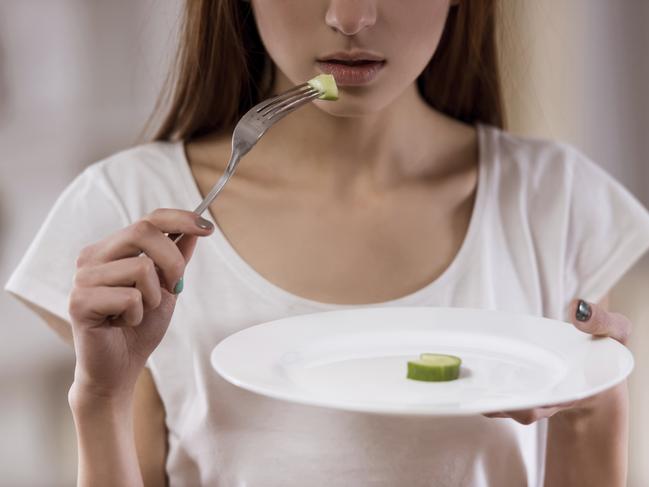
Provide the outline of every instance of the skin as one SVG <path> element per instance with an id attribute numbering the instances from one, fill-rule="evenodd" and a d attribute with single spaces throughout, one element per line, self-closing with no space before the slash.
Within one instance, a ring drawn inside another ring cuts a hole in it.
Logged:
<path id="1" fill-rule="evenodd" d="M 427 106 L 419 96 L 414 82 L 433 54 L 442 32 L 449 7 L 448 1 L 421 0 L 409 2 L 409 9 L 403 9 L 397 2 L 379 1 L 340 1 L 260 0 L 252 3 L 261 37 L 278 69 L 275 91 L 281 92 L 320 73 L 314 60 L 331 52 L 365 48 L 381 55 L 388 61 L 385 68 L 370 86 L 341 88 L 341 99 L 336 102 L 316 101 L 288 117 L 266 134 L 257 149 L 249 155 L 248 168 L 258 174 L 294 185 L 318 184 L 319 189 L 349 193 L 363 189 L 379 192 L 413 180 L 444 175 L 458 164 L 450 153 L 473 136 L 473 129 L 441 116 Z M 453 141 L 448 145 L 443 142 L 450 135 Z M 408 36 L 398 34 L 407 31 Z"/>
<path id="2" fill-rule="evenodd" d="M 604 486 L 625 486 L 627 474 L 628 434 L 628 390 L 626 381 L 608 390 L 583 400 L 531 409 L 487 414 L 490 418 L 510 418 L 524 425 L 529 425 L 543 418 L 549 418 L 549 428 L 547 449 L 545 485 L 549 487 L 567 487 L 575 485 Z M 608 296 L 596 306 L 592 305 L 592 316 L 584 323 L 575 318 L 578 300 L 571 302 L 570 311 L 572 323 L 580 330 L 595 336 L 610 337 L 626 345 L 632 331 L 632 324 L 624 315 L 608 311 Z"/>
<path id="3" fill-rule="evenodd" d="M 249 155 L 210 211 L 238 253 L 267 279 L 296 295 L 327 302 L 365 304 L 396 298 L 412 292 L 438 277 L 454 258 L 466 233 L 475 195 L 478 151 L 475 129 L 444 116 L 428 107 L 418 96 L 414 81 L 436 49 L 450 5 L 448 0 L 411 0 L 407 9 L 390 0 L 252 0 L 261 37 L 278 68 L 277 93 L 318 73 L 314 59 L 334 51 L 361 48 L 381 53 L 388 60 L 382 73 L 370 86 L 342 88 L 339 102 L 318 101 L 296 112 L 269 131 Z M 159 210 L 84 250 L 79 257 L 70 303 L 71 327 L 77 360 L 74 382 L 69 393 L 79 443 L 79 485 L 163 485 L 166 450 L 163 405 L 143 365 L 166 331 L 177 297 L 169 292 L 188 264 L 197 239 L 213 232 L 198 228 L 190 211 Z M 626 410 L 624 386 L 577 404 L 502 414 L 526 424 L 552 414 L 548 450 L 548 485 L 623 485 L 626 460 Z M 186 144 L 187 158 L 198 185 L 204 195 L 221 173 L 229 154 L 229 136 L 214 135 Z M 625 320 L 599 307 L 585 331 L 626 340 Z M 163 232 L 186 233 L 177 248 Z M 64 324 L 37 310 L 65 336 Z M 107 315 L 121 316 L 109 325 Z M 602 442 L 601 438 L 615 438 L 613 443 Z M 146 257 L 135 257 L 142 249 Z"/>

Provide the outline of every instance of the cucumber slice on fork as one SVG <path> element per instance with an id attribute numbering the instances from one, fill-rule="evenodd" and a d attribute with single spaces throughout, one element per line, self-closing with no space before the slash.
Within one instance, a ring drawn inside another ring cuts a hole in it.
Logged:
<path id="1" fill-rule="evenodd" d="M 310 86 L 322 93 L 318 98 L 324 100 L 338 100 L 338 89 L 333 75 L 329 74 L 322 74 L 313 78 L 306 83 Z"/>

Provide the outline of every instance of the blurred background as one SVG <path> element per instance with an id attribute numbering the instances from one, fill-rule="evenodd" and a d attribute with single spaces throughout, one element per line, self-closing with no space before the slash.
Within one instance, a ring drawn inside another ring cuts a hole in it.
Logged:
<path id="1" fill-rule="evenodd" d="M 180 0 L 1 0 L 0 5 L 0 282 L 3 286 L 59 193 L 84 167 L 116 151 L 135 144 L 162 85 L 175 46 Z M 623 183 L 649 207 L 649 97 L 645 96 L 649 80 L 649 2 L 608 0 L 502 0 L 505 13 L 502 55 L 511 131 L 563 140 L 574 144 Z M 5 292 L 0 294 L 0 486 L 63 486 L 75 483 L 76 457 L 74 432 L 66 397 L 73 371 L 73 353 L 39 319 Z M 631 379 L 631 431 L 629 487 L 649 486 L 649 349 L 649 258 L 645 258 L 625 276 L 613 292 L 612 307 L 627 314 L 637 325 L 630 345 L 636 357 L 636 368 Z"/>

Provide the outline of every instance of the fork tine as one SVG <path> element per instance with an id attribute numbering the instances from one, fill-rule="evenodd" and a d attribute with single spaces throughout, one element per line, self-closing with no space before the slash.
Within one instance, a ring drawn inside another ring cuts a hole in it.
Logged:
<path id="1" fill-rule="evenodd" d="M 208 194 L 194 211 L 198 215 L 203 213 L 220 192 L 234 173 L 238 163 L 241 159 L 257 142 L 272 125 L 287 114 L 317 97 L 322 96 L 319 91 L 311 87 L 307 82 L 282 94 L 253 106 L 242 116 L 235 126 L 232 136 L 232 149 L 230 159 L 224 173 Z M 175 243 L 181 238 L 183 234 L 169 234 Z M 264 114 L 260 115 L 263 110 Z"/>
<path id="2" fill-rule="evenodd" d="M 304 96 L 314 92 L 314 88 L 309 87 L 308 88 L 294 93 L 291 95 L 281 100 L 279 100 L 275 103 L 269 106 L 260 113 L 261 117 L 266 117 L 270 115 L 275 111 L 292 102 L 303 97 Z"/>
<path id="3" fill-rule="evenodd" d="M 315 91 L 295 100 L 288 104 L 286 104 L 270 113 L 270 120 L 274 121 L 286 115 L 301 106 L 322 95 L 319 91 L 315 90 Z"/>
<path id="4" fill-rule="evenodd" d="M 320 94 L 318 91 L 312 88 L 308 89 L 300 92 L 280 102 L 275 104 L 262 112 L 261 115 L 264 117 L 272 116 L 276 112 L 286 106 L 294 102 L 312 94 L 316 93 Z"/>
<path id="5" fill-rule="evenodd" d="M 312 95 L 316 97 L 321 95 L 317 92 L 305 92 L 299 96 L 293 97 L 272 108 L 268 110 L 262 115 L 265 120 L 271 120 L 278 112 L 283 112 L 286 107 L 291 108 L 294 104 L 299 103 L 303 100 L 309 100 Z"/>
<path id="6" fill-rule="evenodd" d="M 308 83 L 304 83 L 295 87 L 281 94 L 267 100 L 257 105 L 256 112 L 258 113 L 272 105 L 289 97 L 292 96 L 307 87 L 309 87 Z"/>

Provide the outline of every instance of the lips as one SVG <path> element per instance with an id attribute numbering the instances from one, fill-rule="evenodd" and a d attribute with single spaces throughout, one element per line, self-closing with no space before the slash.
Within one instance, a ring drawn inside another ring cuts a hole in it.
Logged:
<path id="1" fill-rule="evenodd" d="M 374 53 L 366 52 L 337 52 L 323 57 L 317 60 L 317 65 L 321 72 L 334 75 L 336 82 L 339 86 L 355 86 L 367 84 L 374 80 L 378 75 L 386 63 L 383 57 Z"/>
<path id="2" fill-rule="evenodd" d="M 333 75 L 338 86 L 355 86 L 367 84 L 374 80 L 384 66 L 384 62 L 371 61 L 354 64 L 350 64 L 332 61 L 321 61 L 317 63 L 318 67 L 323 73 Z"/>
<path id="3" fill-rule="evenodd" d="M 366 50 L 354 50 L 350 51 L 340 51 L 332 52 L 318 58 L 318 61 L 340 60 L 343 61 L 356 61 L 360 60 L 371 61 L 385 61 L 385 57 L 378 53 Z"/>
<path id="4" fill-rule="evenodd" d="M 361 65 L 372 63 L 377 61 L 375 61 L 362 59 L 356 60 L 344 60 L 332 59 L 328 60 L 325 60 L 321 62 L 327 62 L 352 66 Z"/>

